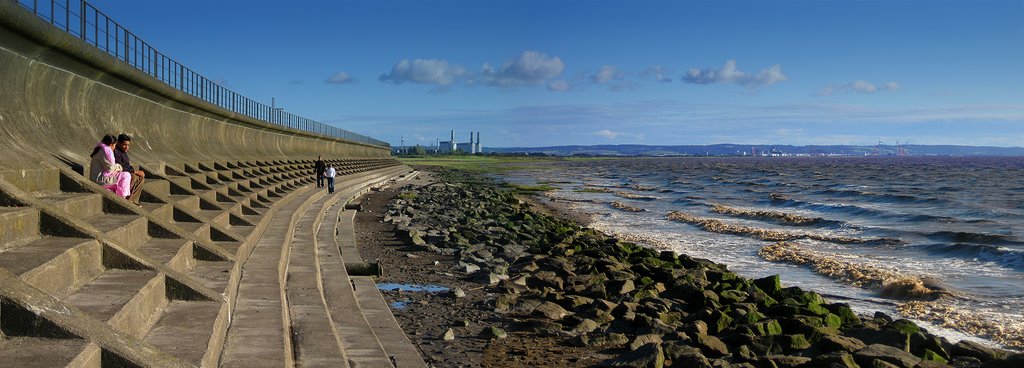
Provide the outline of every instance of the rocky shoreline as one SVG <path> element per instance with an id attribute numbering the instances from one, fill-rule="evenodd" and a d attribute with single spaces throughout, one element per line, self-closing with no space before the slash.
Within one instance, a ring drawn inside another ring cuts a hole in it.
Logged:
<path id="1" fill-rule="evenodd" d="M 590 359 L 566 360 L 574 365 L 653 367 L 1024 367 L 1023 356 L 966 341 L 952 343 L 925 331 L 909 320 L 892 318 L 884 314 L 858 315 L 843 303 L 829 303 L 818 294 L 793 287 L 784 288 L 777 276 L 753 280 L 733 274 L 723 265 L 665 251 L 661 252 L 620 240 L 570 221 L 535 211 L 512 190 L 475 174 L 436 168 L 434 184 L 401 186 L 381 217 L 413 251 L 437 255 L 450 275 L 459 275 L 468 288 L 478 295 L 472 305 L 452 304 L 452 308 L 473 309 L 488 315 L 488 326 L 480 325 L 472 334 L 482 346 L 501 346 L 508 330 L 528 348 L 530 338 L 557 342 L 548 349 L 549 357 L 594 352 Z M 452 326 L 438 326 L 447 329 L 440 339 L 445 340 Z M 476 322 L 454 323 L 463 327 Z M 521 362 L 495 366 L 518 366 Z"/>

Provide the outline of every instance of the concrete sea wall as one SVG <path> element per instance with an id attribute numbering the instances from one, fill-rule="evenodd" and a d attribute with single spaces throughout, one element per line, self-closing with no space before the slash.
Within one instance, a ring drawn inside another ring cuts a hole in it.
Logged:
<path id="1" fill-rule="evenodd" d="M 133 136 L 132 162 L 154 165 L 165 162 L 195 162 L 225 160 L 287 160 L 315 158 L 319 154 L 334 158 L 377 158 L 390 156 L 389 148 L 332 138 L 263 122 L 219 107 L 175 89 L 36 17 L 13 1 L 0 1 L 0 137 L 4 142 L 4 157 L 0 161 L 0 171 L 31 169 L 55 165 L 87 165 L 89 152 L 101 136 L 110 133 L 127 133 Z"/>

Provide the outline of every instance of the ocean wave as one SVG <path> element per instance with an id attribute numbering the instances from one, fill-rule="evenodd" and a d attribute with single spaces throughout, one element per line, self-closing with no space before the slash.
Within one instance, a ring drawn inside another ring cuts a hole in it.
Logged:
<path id="1" fill-rule="evenodd" d="M 729 224 L 719 220 L 715 219 L 697 217 L 689 214 L 677 211 L 673 211 L 666 215 L 668 219 L 692 224 L 706 231 L 725 234 L 748 236 L 756 239 L 770 241 L 785 241 L 803 239 L 807 239 L 844 244 L 902 244 L 901 240 L 886 238 L 864 238 L 828 235 L 815 233 L 786 231 L 751 227 Z"/>
<path id="2" fill-rule="evenodd" d="M 847 260 L 835 255 L 809 250 L 788 242 L 778 242 L 761 248 L 758 253 L 763 258 L 769 261 L 790 263 L 810 267 L 817 273 L 857 287 L 876 290 L 884 297 L 895 299 L 910 300 L 932 300 L 952 295 L 949 291 L 929 286 L 930 281 L 924 278 Z"/>
<path id="3" fill-rule="evenodd" d="M 1024 349 L 1024 325 L 1021 321 L 1020 316 L 1009 317 L 1001 313 L 987 313 L 974 310 L 968 310 L 941 302 L 912 301 L 897 306 L 897 311 L 905 317 L 929 321 L 945 327 L 983 338 L 987 338 L 1008 348 L 1019 349 Z"/>
<path id="4" fill-rule="evenodd" d="M 577 192 L 582 192 L 587 193 L 585 192 L 596 193 L 610 193 L 615 192 L 611 189 L 594 185 L 584 185 L 573 190 Z"/>
<path id="5" fill-rule="evenodd" d="M 807 226 L 819 224 L 827 220 L 819 217 L 815 218 L 811 218 L 793 214 L 781 212 L 760 210 L 749 210 L 730 207 L 719 204 L 713 204 L 711 210 L 714 212 L 738 217 L 762 220 L 767 220 L 788 225 L 801 226 Z"/>
<path id="6" fill-rule="evenodd" d="M 647 210 L 643 208 L 636 207 L 628 205 L 618 201 L 613 201 L 610 205 L 614 208 L 624 211 L 629 212 L 646 212 Z"/>
<path id="7" fill-rule="evenodd" d="M 926 251 L 937 255 L 976 259 L 980 261 L 992 262 L 1004 267 L 1020 270 L 1024 270 L 1024 251 L 1010 249 L 998 246 L 960 243 L 952 244 L 932 244 L 920 246 Z"/>
<path id="8" fill-rule="evenodd" d="M 623 191 L 615 191 L 614 195 L 622 198 L 638 200 L 650 201 L 657 200 L 658 197 L 642 195 L 627 192 Z"/>
<path id="9" fill-rule="evenodd" d="M 1024 245 L 1024 242 L 1019 241 L 1010 235 L 951 231 L 941 231 L 924 234 L 928 238 L 939 241 L 971 243 L 994 244 L 1011 244 Z"/>
<path id="10" fill-rule="evenodd" d="M 867 191 L 846 189 L 827 189 L 816 192 L 819 194 L 841 197 L 863 197 L 875 202 L 892 203 L 925 203 L 938 201 L 939 199 L 935 197 L 921 197 L 904 194 L 899 194 L 879 193 Z"/>

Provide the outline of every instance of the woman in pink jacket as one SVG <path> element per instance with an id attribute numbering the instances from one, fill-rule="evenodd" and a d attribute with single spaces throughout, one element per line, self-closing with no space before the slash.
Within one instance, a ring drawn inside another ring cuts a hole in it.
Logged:
<path id="1" fill-rule="evenodd" d="M 91 179 L 105 188 L 114 192 L 121 197 L 127 197 L 130 193 L 131 174 L 123 171 L 119 165 L 115 163 L 113 148 L 117 141 L 116 136 L 108 134 L 104 136 L 91 153 L 90 176 Z"/>

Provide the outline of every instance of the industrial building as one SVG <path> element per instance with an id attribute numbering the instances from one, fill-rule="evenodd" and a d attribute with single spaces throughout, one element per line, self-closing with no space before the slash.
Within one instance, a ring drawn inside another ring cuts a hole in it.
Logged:
<path id="1" fill-rule="evenodd" d="M 440 141 L 435 151 L 442 154 L 446 153 L 459 152 L 472 154 L 483 153 L 480 141 L 480 133 L 475 131 L 475 138 L 474 136 L 474 132 L 470 132 L 469 137 L 469 141 L 461 143 L 455 141 L 455 131 L 451 130 L 451 137 L 449 141 Z"/>

